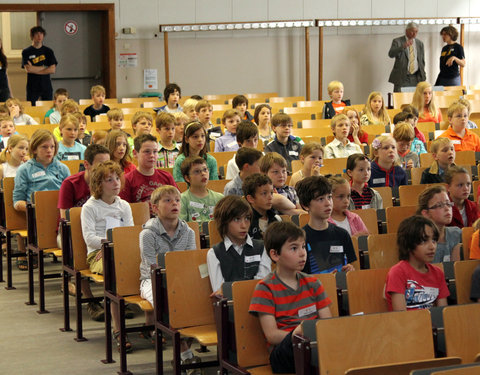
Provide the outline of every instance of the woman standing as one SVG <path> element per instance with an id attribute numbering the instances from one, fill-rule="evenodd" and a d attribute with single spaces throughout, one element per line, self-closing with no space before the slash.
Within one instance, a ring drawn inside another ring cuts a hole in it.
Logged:
<path id="1" fill-rule="evenodd" d="M 443 28 L 440 33 L 444 42 L 447 43 L 442 49 L 440 59 L 440 72 L 436 81 L 435 86 L 461 86 L 459 67 L 465 67 L 465 59 L 463 47 L 459 44 L 455 42 L 458 37 L 458 32 L 456 28 L 451 25 Z"/>
<path id="2" fill-rule="evenodd" d="M 11 93 L 10 84 L 8 79 L 7 70 L 7 58 L 4 52 L 3 47 L 3 42 L 0 38 L 0 102 L 4 102 L 11 97 Z"/>

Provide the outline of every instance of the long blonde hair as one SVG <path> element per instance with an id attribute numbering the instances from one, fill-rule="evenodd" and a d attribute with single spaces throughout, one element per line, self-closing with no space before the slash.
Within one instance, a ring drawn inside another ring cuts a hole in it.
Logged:
<path id="1" fill-rule="evenodd" d="M 15 134 L 10 137 L 9 138 L 7 144 L 4 149 L 0 154 L 0 163 L 4 163 L 9 161 L 11 156 L 11 152 L 10 149 L 12 149 L 18 145 L 21 141 L 25 141 L 29 142 L 28 138 L 26 136 L 18 134 Z"/>
<path id="2" fill-rule="evenodd" d="M 385 124 L 383 125 L 387 125 L 391 122 L 387 111 L 385 107 L 385 102 L 381 93 L 376 91 L 373 92 L 372 91 L 368 97 L 368 98 L 365 106 L 363 112 L 371 123 L 375 124 L 379 122 L 374 119 L 374 117 L 377 117 L 379 121 Z M 375 116 L 372 111 L 371 106 L 371 102 L 376 96 L 380 96 L 382 99 L 382 107 L 380 108 L 378 116 Z"/>
<path id="3" fill-rule="evenodd" d="M 424 109 L 426 105 L 424 101 L 424 91 L 428 88 L 432 88 L 431 84 L 425 81 L 418 83 L 415 90 L 412 101 L 412 106 L 418 110 L 420 118 L 424 118 Z M 438 115 L 438 109 L 436 105 L 434 99 L 434 92 L 432 89 L 432 97 L 430 102 L 427 107 L 432 117 L 436 118 Z"/>

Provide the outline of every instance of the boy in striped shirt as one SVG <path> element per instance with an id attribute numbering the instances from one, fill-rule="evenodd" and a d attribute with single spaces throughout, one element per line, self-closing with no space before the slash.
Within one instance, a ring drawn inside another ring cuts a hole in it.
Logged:
<path id="1" fill-rule="evenodd" d="M 253 294 L 249 312 L 259 317 L 261 326 L 268 343 L 272 346 L 270 356 L 270 364 L 274 373 L 295 373 L 295 366 L 292 343 L 292 334 L 302 334 L 301 321 L 332 317 L 328 306 L 331 302 L 318 278 L 299 272 L 304 268 L 307 256 L 305 246 L 305 235 L 304 231 L 291 222 L 277 222 L 270 225 L 265 233 L 264 244 L 272 261 L 276 263 L 276 270 L 258 283 Z"/>

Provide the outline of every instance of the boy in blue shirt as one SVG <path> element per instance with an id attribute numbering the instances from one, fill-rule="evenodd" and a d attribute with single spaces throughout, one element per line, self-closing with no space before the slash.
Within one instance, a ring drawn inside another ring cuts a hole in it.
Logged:
<path id="1" fill-rule="evenodd" d="M 59 143 L 58 152 L 56 156 L 57 160 L 84 160 L 84 152 L 87 147 L 75 141 L 77 139 L 78 133 L 79 122 L 77 117 L 71 114 L 67 114 L 61 118 L 59 126 L 60 131 L 62 138 Z"/>
<path id="2" fill-rule="evenodd" d="M 215 140 L 215 152 L 233 151 L 237 151 L 239 148 L 236 137 L 237 128 L 241 121 L 239 112 L 233 109 L 225 110 L 222 121 L 225 127 L 225 134 Z"/>
<path id="3" fill-rule="evenodd" d="M 179 86 L 175 83 L 170 83 L 165 87 L 164 92 L 164 99 L 167 105 L 157 108 L 153 109 L 159 113 L 164 112 L 171 113 L 182 112 L 182 107 L 178 104 L 181 97 L 181 90 Z"/>

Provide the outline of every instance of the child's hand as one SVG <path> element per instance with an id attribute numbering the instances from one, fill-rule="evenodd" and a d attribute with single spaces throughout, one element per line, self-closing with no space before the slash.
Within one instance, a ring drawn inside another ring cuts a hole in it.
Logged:
<path id="1" fill-rule="evenodd" d="M 10 110 L 10 115 L 13 119 L 14 118 L 19 116 L 19 108 L 16 106 L 12 106 L 12 108 Z"/>
<path id="2" fill-rule="evenodd" d="M 409 169 L 413 168 L 414 164 L 413 165 L 413 160 L 410 159 L 407 163 L 406 166 L 407 169 Z"/>
<path id="3" fill-rule="evenodd" d="M 343 272 L 354 271 L 355 271 L 355 267 L 354 269 L 353 265 L 349 264 L 347 264 L 343 266 L 342 269 Z"/>
<path id="4" fill-rule="evenodd" d="M 360 129 L 359 125 L 353 122 L 351 123 L 352 129 L 352 136 L 355 137 L 353 138 L 358 137 L 359 129 Z"/>
<path id="5" fill-rule="evenodd" d="M 100 250 L 95 257 L 95 261 L 100 261 L 98 260 L 102 259 L 103 255 L 103 251 L 101 250 Z"/>
<path id="6" fill-rule="evenodd" d="M 208 297 L 212 298 L 216 296 L 221 297 L 223 297 L 223 294 L 221 288 L 219 290 L 212 292 L 212 294 Z"/>
<path id="7" fill-rule="evenodd" d="M 300 323 L 294 330 L 292 334 L 292 336 L 297 334 L 299 335 L 303 335 L 303 331 L 302 326 Z"/>
<path id="8" fill-rule="evenodd" d="M 321 176 L 320 169 L 322 168 L 318 165 L 313 165 L 311 169 L 311 176 Z"/>
<path id="9" fill-rule="evenodd" d="M 447 61 L 446 64 L 448 67 L 452 66 L 455 61 L 455 56 L 450 57 Z"/>

